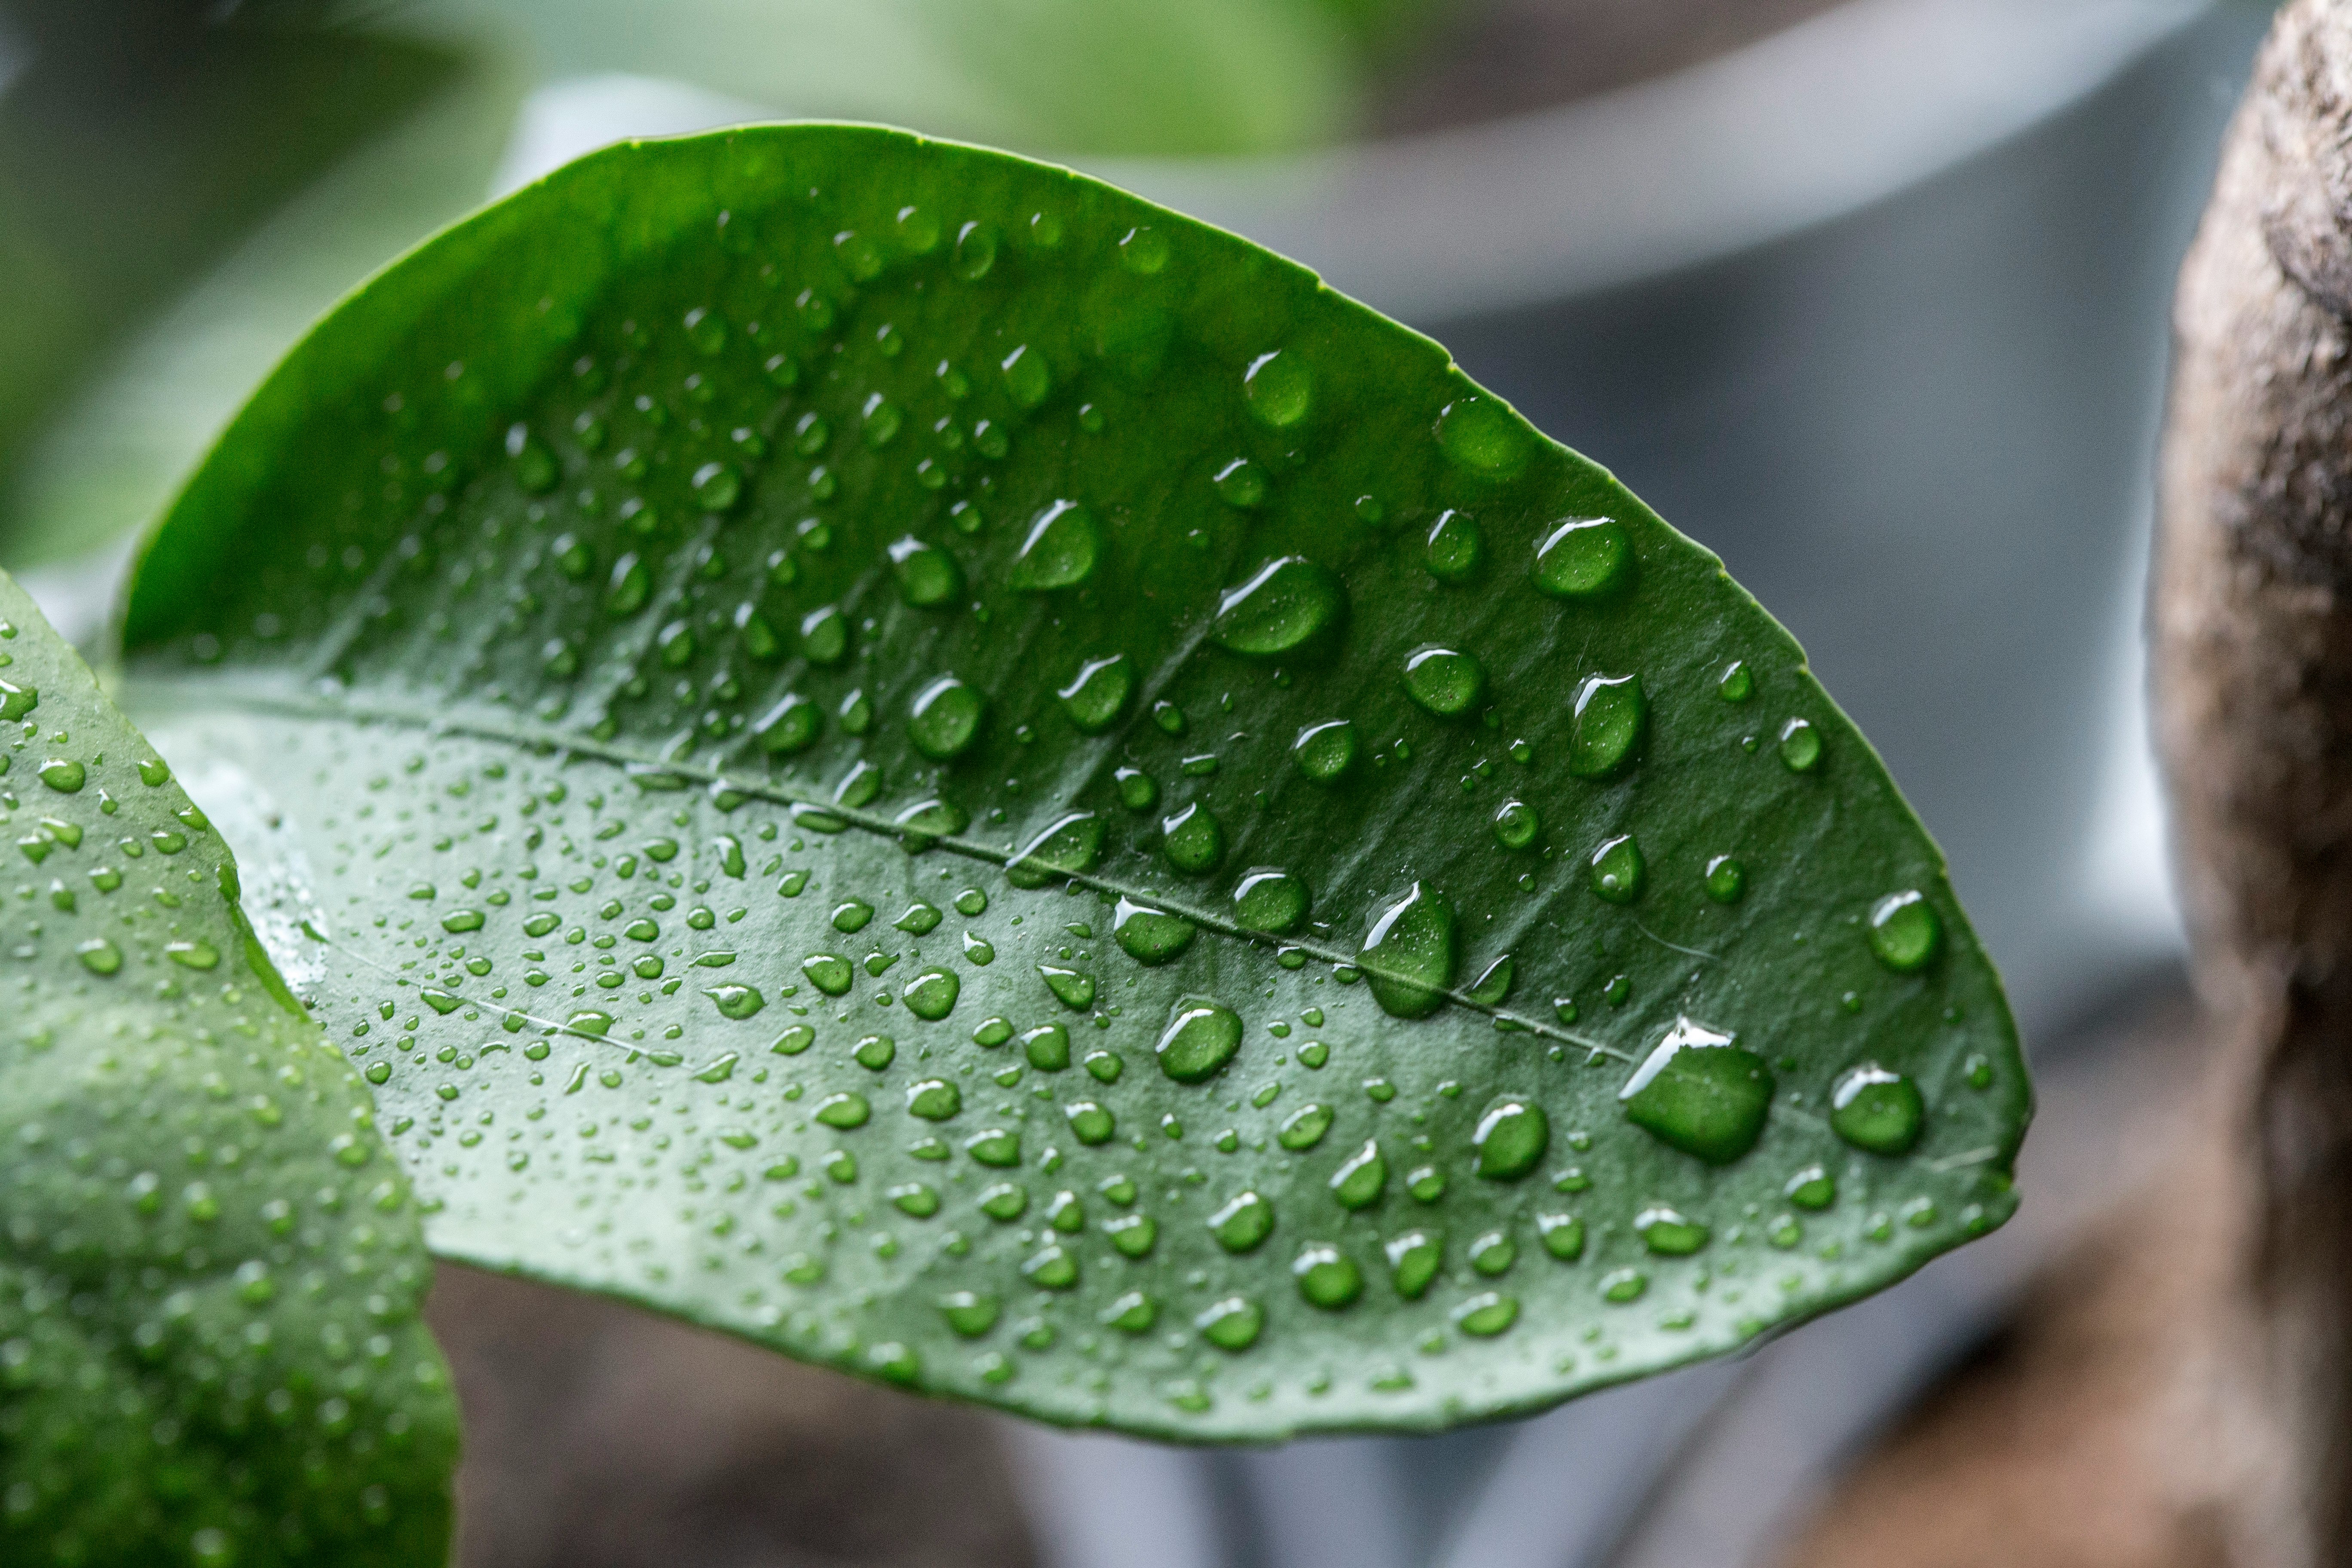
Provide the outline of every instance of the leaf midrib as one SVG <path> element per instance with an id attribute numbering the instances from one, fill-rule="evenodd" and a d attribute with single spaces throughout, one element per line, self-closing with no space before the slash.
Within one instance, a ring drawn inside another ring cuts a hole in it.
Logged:
<path id="1" fill-rule="evenodd" d="M 614 763 L 661 771 L 783 806 L 815 809 L 876 837 L 903 842 L 908 831 L 877 812 L 844 805 L 828 798 L 819 786 L 745 778 L 720 768 L 662 757 L 622 743 L 483 713 L 431 711 L 394 701 L 308 696 L 244 682 L 145 677 L 128 681 L 125 697 L 133 708 L 168 702 L 178 714 L 209 706 L 228 710 L 320 721 L 396 723 L 438 734 L 461 734 L 529 751 L 550 747 Z M 1426 986 L 1422 977 L 1386 971 L 1328 943 L 1248 931 L 1216 913 L 1099 873 L 1055 869 L 1052 880 L 1076 884 L 1181 917 L 1202 930 L 1267 950 L 1296 949 L 1317 960 L 1407 985 Z M 1449 1003 L 1513 1026 L 1518 1030 L 1632 1064 L 1636 1055 L 1537 1016 L 1476 1002 L 1458 987 L 1440 991 Z M 921 835 L 932 846 L 1003 869 L 1023 859 L 1020 849 L 1004 849 L 962 835 Z"/>

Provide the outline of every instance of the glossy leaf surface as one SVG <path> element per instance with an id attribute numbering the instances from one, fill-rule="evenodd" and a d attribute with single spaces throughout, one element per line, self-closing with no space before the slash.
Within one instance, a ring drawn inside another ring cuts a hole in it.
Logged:
<path id="1" fill-rule="evenodd" d="M 2002 998 L 1922 831 L 1787 637 L 1700 549 L 1457 373 L 1441 351 L 1257 248 L 1057 169 L 888 132 L 802 125 L 635 146 L 593 156 L 436 240 L 342 306 L 257 395 L 151 542 L 127 608 L 131 694 L 245 857 L 263 939 L 367 1072 L 446 1254 L 627 1295 L 851 1370 L 1060 1419 L 1203 1438 L 1445 1422 L 1522 1408 L 1735 1346 L 1884 1284 L 2003 1217 L 2031 1095 Z"/>
<path id="2" fill-rule="evenodd" d="M 385 1149 L 359 1076 L 287 992 L 235 909 L 236 871 L 216 834 L 15 584 L 0 576 L 0 832 L 5 841 L 10 1010 L 0 1033 L 0 1559 L 11 1564 L 435 1564 L 446 1557 L 457 1421 L 441 1359 L 417 1313 L 430 1271 L 406 1177 Z"/>

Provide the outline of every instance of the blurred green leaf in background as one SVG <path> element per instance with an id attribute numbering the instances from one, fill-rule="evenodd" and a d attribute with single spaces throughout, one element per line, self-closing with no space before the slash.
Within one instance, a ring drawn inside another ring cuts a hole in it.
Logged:
<path id="1" fill-rule="evenodd" d="M 530 93 L 549 82 L 618 73 L 673 81 L 741 102 L 746 117 L 866 119 L 1046 154 L 1224 156 L 1296 149 L 1343 139 L 1366 124 L 1371 62 L 1431 0 L 405 0 L 362 5 L 115 0 L 71 6 L 0 0 L 0 297 L 10 300 L 8 353 L 0 358 L 0 563 L 14 568 L 67 560 L 119 539 L 159 510 L 245 393 L 331 302 L 381 265 L 484 200 Z"/>

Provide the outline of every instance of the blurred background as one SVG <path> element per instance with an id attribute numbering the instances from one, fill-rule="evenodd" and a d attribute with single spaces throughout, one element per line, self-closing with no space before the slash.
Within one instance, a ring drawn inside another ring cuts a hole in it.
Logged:
<path id="1" fill-rule="evenodd" d="M 1788 623 L 1924 816 L 2012 992 L 2044 1088 L 2016 1224 L 1886 1294 L 1744 1358 L 1595 1396 L 1542 1417 L 1430 1439 L 1330 1440 L 1217 1454 L 1050 1433 L 879 1392 L 625 1310 L 448 1270 L 436 1305 L 468 1407 L 466 1568 L 780 1568 L 788 1564 L 1042 1564 L 1048 1568 L 1616 1568 L 1840 1561 L 1862 1518 L 1924 1411 L 1965 1396 L 2035 1285 L 2147 1176 L 2141 1128 L 2176 1109 L 2198 1054 L 2140 691 L 2139 605 L 2170 287 L 2269 7 L 2248 0 L 0 0 L 0 555 L 73 636 L 97 636 L 129 541 L 305 324 L 374 268 L 478 204 L 611 140 L 790 116 L 877 120 L 1060 159 L 1266 243 L 1437 339 L 1543 429 L 1607 464 Z"/>

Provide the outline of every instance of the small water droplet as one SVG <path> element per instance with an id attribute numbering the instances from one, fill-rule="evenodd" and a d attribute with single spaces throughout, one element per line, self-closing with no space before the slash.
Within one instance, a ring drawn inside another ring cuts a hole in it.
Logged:
<path id="1" fill-rule="evenodd" d="M 965 282 L 976 282 L 988 277 L 988 268 L 997 264 L 997 230 L 982 224 L 965 224 L 955 234 L 955 255 L 948 263 L 948 268 Z"/>
<path id="2" fill-rule="evenodd" d="M 1116 654 L 1083 662 L 1070 682 L 1056 692 L 1066 712 L 1075 725 L 1087 734 L 1098 734 L 1109 729 L 1122 716 L 1132 694 L 1134 684 L 1133 667 L 1124 655 Z"/>
<path id="3" fill-rule="evenodd" d="M 1386 1243 L 1382 1250 L 1391 1268 L 1393 1287 L 1402 1300 L 1420 1300 L 1443 1269 L 1443 1236 L 1433 1232 L 1416 1229 L 1405 1233 Z"/>
<path id="4" fill-rule="evenodd" d="M 1913 1079 L 1871 1061 L 1853 1068 L 1840 1078 L 1832 1096 L 1831 1129 L 1847 1143 L 1874 1153 L 1893 1156 L 1907 1153 L 1916 1143 L 1924 1129 L 1925 1109 L 1922 1095 Z"/>
<path id="5" fill-rule="evenodd" d="M 864 1096 L 854 1091 L 837 1091 L 821 1100 L 813 1114 L 820 1124 L 837 1130 L 848 1130 L 862 1126 L 870 1119 L 870 1105 Z"/>
<path id="6" fill-rule="evenodd" d="M 1493 1102 L 1482 1115 L 1471 1138 L 1480 1176 L 1497 1181 L 1516 1180 L 1528 1173 L 1541 1160 L 1549 1145 L 1549 1129 L 1548 1117 L 1540 1106 L 1518 1098 L 1506 1098 Z"/>
<path id="7" fill-rule="evenodd" d="M 1648 708 L 1637 676 L 1594 676 L 1580 682 L 1574 696 L 1568 767 L 1570 774 L 1581 778 L 1607 778 L 1621 769 L 1634 755 L 1645 735 Z"/>
<path id="8" fill-rule="evenodd" d="M 1512 955 L 1505 954 L 1492 962 L 1465 993 L 1472 1003 L 1484 1007 L 1498 1007 L 1508 998 L 1516 981 L 1516 963 Z"/>
<path id="9" fill-rule="evenodd" d="M 908 1113 L 919 1119 L 937 1122 L 952 1119 L 961 1109 L 961 1092 L 955 1084 L 940 1079 L 931 1079 L 916 1082 L 908 1088 L 906 1097 Z"/>
<path id="10" fill-rule="evenodd" d="M 1745 870 L 1741 862 L 1731 856 L 1715 856 L 1707 861 L 1705 873 L 1705 889 L 1709 898 L 1717 902 L 1727 904 L 1736 902 L 1743 896 L 1745 888 Z"/>
<path id="11" fill-rule="evenodd" d="M 1107 830 L 1101 818 L 1094 812 L 1075 812 L 1065 815 L 1034 836 L 1006 867 L 1006 879 L 1015 887 L 1030 889 L 1089 871 L 1100 861 Z"/>
<path id="12" fill-rule="evenodd" d="M 1308 414 L 1312 399 L 1311 375 L 1298 352 L 1293 351 L 1266 353 L 1251 362 L 1244 376 L 1244 398 L 1251 416 L 1268 429 L 1284 430 L 1297 425 Z"/>
<path id="13" fill-rule="evenodd" d="M 1466 1300 L 1452 1311 L 1452 1320 L 1464 1333 L 1479 1338 L 1489 1338 L 1501 1334 L 1513 1325 L 1518 1313 L 1519 1304 L 1512 1296 L 1493 1292 L 1482 1292 Z"/>
<path id="14" fill-rule="evenodd" d="M 740 473 L 730 465 L 719 462 L 702 464 L 695 472 L 690 482 L 697 502 L 708 511 L 723 513 L 731 510 L 741 497 L 743 483 Z"/>
<path id="15" fill-rule="evenodd" d="M 910 707 L 908 733 L 917 749 L 934 761 L 950 761 L 971 749 L 978 738 L 986 712 L 986 700 L 979 690 L 951 674 L 929 681 L 916 696 Z"/>
<path id="16" fill-rule="evenodd" d="M 1423 559 L 1425 569 L 1440 581 L 1452 584 L 1464 584 L 1476 576 L 1485 558 L 1484 532 L 1470 516 L 1454 509 L 1441 512 L 1426 537 Z"/>
<path id="17" fill-rule="evenodd" d="M 1363 1282 L 1360 1267 L 1336 1246 L 1326 1243 L 1316 1243 L 1304 1247 L 1294 1259 L 1292 1270 L 1301 1295 L 1309 1304 L 1328 1310 L 1339 1310 L 1353 1304 L 1361 1295 Z"/>
<path id="18" fill-rule="evenodd" d="M 1248 1349 L 1258 1339 L 1264 1324 L 1264 1310 L 1246 1298 L 1233 1295 L 1217 1301 L 1196 1316 L 1193 1324 L 1203 1339 L 1215 1347 L 1232 1353 Z"/>
<path id="19" fill-rule="evenodd" d="M 1155 805 L 1159 798 L 1159 789 L 1155 780 L 1147 772 L 1130 767 L 1120 767 L 1114 772 L 1114 782 L 1123 805 L 1134 812 L 1148 811 Z"/>
<path id="20" fill-rule="evenodd" d="M 1061 965 L 1040 963 L 1037 968 L 1047 987 L 1058 1000 L 1074 1011 L 1085 1011 L 1092 1007 L 1097 989 L 1093 977 Z"/>
<path id="21" fill-rule="evenodd" d="M 68 794 L 77 793 L 83 788 L 86 781 L 86 769 L 80 762 L 67 759 L 52 759 L 44 763 L 38 770 L 38 775 L 44 784 L 53 791 Z"/>
<path id="22" fill-rule="evenodd" d="M 929 608 L 951 605 L 962 596 L 965 584 L 961 568 L 949 552 L 909 534 L 888 545 L 887 552 L 902 600 L 911 606 Z"/>
<path id="23" fill-rule="evenodd" d="M 1594 851 L 1588 865 L 1588 880 L 1592 891 L 1603 900 L 1616 904 L 1632 903 L 1641 894 L 1645 876 L 1645 862 L 1633 836 L 1620 835 L 1603 841 Z"/>
<path id="24" fill-rule="evenodd" d="M 1293 744 L 1293 757 L 1301 773 L 1313 782 L 1328 784 L 1337 782 L 1350 769 L 1357 756 L 1358 743 L 1354 725 L 1347 720 L 1333 720 L 1308 725 L 1298 731 Z"/>
<path id="25" fill-rule="evenodd" d="M 1179 1083 L 1192 1084 L 1205 1081 L 1222 1070 L 1237 1054 L 1244 1032 L 1240 1017 L 1230 1009 L 1206 997 L 1181 998 L 1172 1008 L 1155 1046 L 1155 1055 L 1165 1075 Z"/>
<path id="26" fill-rule="evenodd" d="M 1709 1238 L 1708 1226 L 1689 1220 L 1671 1207 L 1657 1205 L 1642 1210 L 1633 1220 L 1633 1229 L 1651 1254 L 1676 1257 L 1690 1256 L 1704 1247 Z"/>
<path id="27" fill-rule="evenodd" d="M 1245 1254 L 1259 1246 L 1271 1233 L 1276 1223 L 1272 1205 L 1255 1190 L 1246 1190 L 1234 1196 L 1210 1215 L 1207 1223 L 1213 1237 L 1227 1252 Z"/>
<path id="28" fill-rule="evenodd" d="M 1211 636 L 1222 648 L 1244 656 L 1271 658 L 1300 648 L 1338 626 L 1347 612 L 1346 590 L 1336 574 L 1307 558 L 1293 555 L 1269 560 L 1241 584 L 1222 594 Z"/>
<path id="29" fill-rule="evenodd" d="M 1538 547 L 1532 574 L 1538 588 L 1554 596 L 1573 601 L 1591 600 L 1609 595 L 1628 583 L 1633 558 L 1630 541 L 1622 524 L 1611 518 L 1570 518 L 1559 522 Z"/>
<path id="30" fill-rule="evenodd" d="M 1017 405 L 1025 409 L 1034 409 L 1042 405 L 1051 394 L 1053 383 L 1051 372 L 1043 354 L 1028 344 L 1016 347 L 999 363 L 1007 394 Z"/>
<path id="31" fill-rule="evenodd" d="M 787 693 L 754 725 L 754 733 L 763 752 L 772 756 L 790 755 L 804 750 L 815 741 L 822 726 L 822 711 L 813 700 L 795 693 Z"/>
<path id="32" fill-rule="evenodd" d="M 849 960 L 835 954 L 817 953 L 804 959 L 802 965 L 803 973 L 824 994 L 836 996 L 845 994 L 854 983 L 855 970 Z"/>
<path id="33" fill-rule="evenodd" d="M 1457 717 L 1472 710 L 1484 696 L 1485 673 L 1478 660 L 1468 653 L 1435 645 L 1425 645 L 1411 653 L 1405 661 L 1403 677 L 1407 693 L 1419 707 L 1438 717 Z"/>
<path id="34" fill-rule="evenodd" d="M 1540 816 L 1534 806 L 1513 797 L 1505 801 L 1497 809 L 1493 819 L 1493 829 L 1496 841 L 1505 849 L 1520 850 L 1529 847 L 1540 834 L 1541 826 Z"/>
<path id="35" fill-rule="evenodd" d="M 1187 920 L 1142 905 L 1122 896 L 1115 909 L 1112 935 L 1125 952 L 1144 964 L 1156 965 L 1174 960 L 1191 945 L 1197 929 Z"/>
<path id="36" fill-rule="evenodd" d="M 1781 729 L 1779 743 L 1779 753 L 1785 766 L 1791 772 L 1802 773 L 1811 771 L 1819 762 L 1822 748 L 1820 732 L 1810 721 L 1801 718 L 1791 718 Z"/>
<path id="37" fill-rule="evenodd" d="M 1165 818 L 1162 823 L 1162 850 L 1174 868 L 1190 875 L 1201 875 L 1214 870 L 1223 856 L 1224 840 L 1222 824 L 1204 805 L 1195 803 Z"/>
<path id="38" fill-rule="evenodd" d="M 1497 400 L 1476 394 L 1467 394 L 1441 409 L 1436 424 L 1436 435 L 1442 449 L 1451 460 L 1486 478 L 1505 478 L 1517 469 L 1525 461 L 1528 446 L 1516 416 Z"/>
<path id="39" fill-rule="evenodd" d="M 1354 1210 L 1365 1208 L 1378 1202 L 1384 1190 L 1389 1168 L 1376 1141 L 1368 1140 L 1360 1149 L 1341 1163 L 1327 1184 L 1335 1200 L 1344 1208 Z"/>
<path id="40" fill-rule="evenodd" d="M 1797 1206 L 1814 1211 L 1825 1210 L 1833 1205 L 1836 1195 L 1835 1181 L 1822 1166 L 1817 1164 L 1800 1170 L 1783 1185 L 1783 1195 Z"/>
<path id="41" fill-rule="evenodd" d="M 1927 966 L 1939 952 L 1942 940 L 1941 921 L 1935 910 L 1918 890 L 1907 890 L 1889 894 L 1874 904 L 1870 916 L 1869 941 L 1874 953 L 1882 964 L 1897 973 L 1909 973 Z"/>
<path id="42" fill-rule="evenodd" d="M 76 952 L 81 963 L 90 973 L 101 975 L 110 975 L 118 972 L 122 965 L 122 955 L 119 948 L 107 938 L 96 938 L 83 942 L 77 946 Z"/>
<path id="43" fill-rule="evenodd" d="M 955 1005 L 960 994 L 960 983 L 953 973 L 932 967 L 920 972 L 907 982 L 902 991 L 902 1000 L 909 1012 L 925 1020 L 937 1021 L 947 1017 Z"/>
<path id="44" fill-rule="evenodd" d="M 1244 874 L 1234 888 L 1232 900 L 1234 923 L 1245 931 L 1281 934 L 1294 930 L 1305 920 L 1311 903 L 1305 882 L 1287 871 L 1273 868 L 1255 868 Z"/>
<path id="45" fill-rule="evenodd" d="M 1013 589 L 1027 592 L 1049 592 L 1080 585 L 1092 575 L 1102 548 L 1101 531 L 1091 511 L 1077 501 L 1058 499 L 1035 513 L 1009 572 L 1007 580 Z"/>

